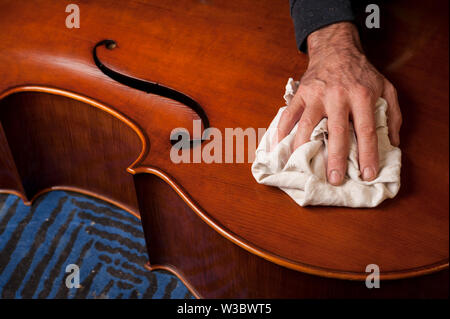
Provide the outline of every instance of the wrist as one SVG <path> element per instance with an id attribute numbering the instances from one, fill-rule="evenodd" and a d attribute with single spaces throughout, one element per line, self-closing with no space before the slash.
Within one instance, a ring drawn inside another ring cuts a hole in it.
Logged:
<path id="1" fill-rule="evenodd" d="M 350 52 L 354 54 L 363 54 L 358 32 L 356 27 L 353 23 L 347 22 L 340 22 L 322 28 L 315 31 L 310 34 L 307 39 L 308 50 L 308 54 L 311 59 L 324 55 L 346 52 Z"/>

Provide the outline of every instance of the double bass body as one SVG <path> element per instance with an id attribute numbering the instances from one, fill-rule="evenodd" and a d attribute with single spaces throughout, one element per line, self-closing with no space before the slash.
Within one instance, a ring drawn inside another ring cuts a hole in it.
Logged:
<path id="1" fill-rule="evenodd" d="M 176 8 L 154 1 L 132 1 L 125 7 L 117 1 L 98 1 L 81 4 L 81 28 L 69 29 L 64 26 L 65 6 L 55 1 L 13 2 L 0 0 L 0 119 L 0 191 L 18 195 L 28 204 L 45 192 L 58 189 L 82 192 L 110 202 L 141 218 L 149 255 L 149 269 L 165 269 L 173 272 L 199 297 L 262 298 L 393 297 L 448 297 L 448 247 L 448 175 L 448 154 L 435 136 L 448 136 L 448 74 L 415 67 L 432 56 L 435 65 L 448 63 L 446 52 L 436 50 L 426 54 L 417 46 L 405 60 L 407 35 L 394 35 L 389 53 L 374 60 L 400 88 L 400 99 L 408 103 L 408 112 L 422 118 L 421 125 L 415 126 L 412 114 L 402 143 L 405 161 L 402 171 L 402 189 L 397 198 L 371 210 L 323 207 L 300 208 L 279 190 L 256 184 L 251 175 L 249 163 L 173 163 L 170 159 L 172 129 L 179 127 L 192 128 L 192 120 L 201 120 L 204 128 L 212 126 L 224 132 L 225 128 L 266 127 L 280 105 L 280 97 L 287 77 L 302 75 L 308 61 L 296 52 L 288 4 L 263 1 L 218 2 L 213 5 L 185 0 Z M 364 283 L 368 264 L 378 264 L 381 270 L 381 288 L 369 290 Z M 418 1 L 416 10 L 439 26 L 446 25 L 445 15 L 434 16 Z M 394 20 L 400 30 L 417 30 L 420 21 Z M 435 117 L 425 117 L 424 103 L 433 104 Z M 105 39 L 115 39 L 116 47 L 95 46 Z M 433 97 L 423 85 L 425 79 L 436 86 Z M 419 151 L 418 143 L 424 146 L 436 161 Z M 404 74 L 412 74 L 423 81 L 409 81 Z M 446 33 L 434 35 L 445 41 Z M 190 147 L 202 147 L 192 140 Z M 96 62 L 117 74 L 109 73 Z M 397 5 L 392 12 L 405 8 Z M 189 6 L 189 11 L 178 9 Z"/>

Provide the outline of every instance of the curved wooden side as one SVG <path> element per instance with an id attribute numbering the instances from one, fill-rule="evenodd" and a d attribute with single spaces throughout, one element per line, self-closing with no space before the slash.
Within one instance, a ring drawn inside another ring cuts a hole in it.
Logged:
<path id="1" fill-rule="evenodd" d="M 119 113 L 95 101 L 66 91 L 50 88 L 27 86 L 10 90 L 1 95 L 0 106 L 0 121 L 3 127 L 3 136 L 8 142 L 8 152 L 4 155 L 14 162 L 16 188 L 12 188 L 0 181 L 0 189 L 19 195 L 26 203 L 30 203 L 39 195 L 50 190 L 59 189 L 73 190 L 87 194 L 93 194 L 102 199 L 110 202 L 138 216 L 137 202 L 132 177 L 126 170 L 129 165 L 144 155 L 148 150 L 148 143 L 146 138 L 135 124 Z M 1 171 L 5 171 L 9 168 L 1 167 Z"/>
<path id="2" fill-rule="evenodd" d="M 22 198 L 25 203 L 27 200 L 24 196 L 24 191 L 18 175 L 17 169 L 11 154 L 8 142 L 5 135 L 2 125 L 0 121 L 0 191 L 12 193 Z"/>
<path id="3" fill-rule="evenodd" d="M 149 150 L 149 142 L 147 136 L 142 131 L 137 124 L 133 122 L 127 117 L 112 108 L 92 99 L 69 91 L 56 88 L 33 85 L 22 86 L 14 87 L 5 91 L 0 94 L 0 101 L 10 95 L 23 92 L 37 92 L 51 94 L 66 97 L 89 105 L 107 113 L 114 117 L 128 126 L 134 131 L 141 141 L 141 150 L 138 157 L 136 159 L 130 166 L 134 166 L 143 159 Z M 0 124 L 0 128 L 2 128 L 1 123 Z M 5 138 L 4 142 L 7 142 Z M 0 142 L 3 142 L 1 139 Z"/>
<path id="4" fill-rule="evenodd" d="M 215 231 L 204 221 L 182 200 L 174 189 L 158 176 L 150 174 L 136 174 L 134 178 L 141 212 L 142 221 L 150 257 L 150 269 L 163 269 L 171 271 L 188 283 L 188 287 L 195 287 L 194 294 L 207 298 L 377 298 L 448 297 L 448 286 L 441 283 L 448 281 L 448 270 L 420 277 L 381 281 L 381 289 L 368 289 L 363 281 L 356 281 L 327 278 L 312 275 L 286 268 L 264 259 L 243 249 Z"/>
<path id="5" fill-rule="evenodd" d="M 24 86 L 11 89 L 0 95 L 0 122 L 4 121 L 6 137 L 10 143 L 12 161 L 17 171 L 17 184 L 24 188 L 8 189 L 3 190 L 20 196 L 28 205 L 41 194 L 52 190 L 61 189 L 75 191 L 103 199 L 139 217 L 138 203 L 132 178 L 125 171 L 132 174 L 148 173 L 160 177 L 198 217 L 221 236 L 251 253 L 281 266 L 308 274 L 331 278 L 355 280 L 365 280 L 367 273 L 347 272 L 293 261 L 266 251 L 263 247 L 253 245 L 229 230 L 214 219 L 196 203 L 191 198 L 174 179 L 156 167 L 141 166 L 141 161 L 149 151 L 148 139 L 138 126 L 122 114 L 103 104 L 83 96 L 63 90 L 38 86 Z M 448 259 L 436 264 L 393 272 L 381 272 L 382 280 L 407 278 L 427 274 L 448 268 Z M 103 129 L 117 125 L 116 129 L 104 131 L 102 141 L 96 140 L 96 129 Z M 21 112 L 22 119 L 21 123 L 14 119 L 15 112 Z M 79 140 L 72 135 L 82 132 L 91 132 L 87 136 L 79 135 Z M 55 135 L 64 142 L 58 142 L 55 150 Z M 72 123 L 78 123 L 79 127 L 71 127 Z M 81 151 L 85 152 L 80 157 L 75 156 Z M 120 191 L 115 190 L 116 185 L 120 185 Z M 76 163 L 71 159 L 72 155 L 76 157 Z M 146 210 L 140 210 L 147 215 Z"/>
<path id="6" fill-rule="evenodd" d="M 184 106 L 171 100 L 129 88 L 106 77 L 93 61 L 92 49 L 101 39 L 114 38 L 119 45 L 114 51 L 98 48 L 100 60 L 118 72 L 157 82 L 193 97 L 204 107 L 212 126 L 223 132 L 227 128 L 262 128 L 267 126 L 282 103 L 283 88 L 288 77 L 300 78 L 308 64 L 307 57 L 297 55 L 288 1 L 211 1 L 180 0 L 180 6 L 153 0 L 132 0 L 126 7 L 118 0 L 89 1 L 82 4 L 82 16 L 95 16 L 97 19 L 83 19 L 81 29 L 64 29 L 65 4 L 53 1 L 0 1 L 0 24 L 2 28 L 0 47 L 1 92 L 20 85 L 29 84 L 70 89 L 110 106 L 138 125 L 151 142 L 151 151 L 131 168 L 135 170 L 149 168 L 170 184 L 198 216 L 205 217 L 236 239 L 234 243 L 250 247 L 269 260 L 300 270 L 321 271 L 323 275 L 361 277 L 367 264 L 376 263 L 386 272 L 395 276 L 414 275 L 447 267 L 448 255 L 448 2 L 398 1 L 383 8 L 382 29 L 365 29 L 364 45 L 375 66 L 396 85 L 405 120 L 402 130 L 402 188 L 396 198 L 370 210 L 321 207 L 300 208 L 280 190 L 255 183 L 248 163 L 176 164 L 170 161 L 170 132 L 177 127 L 191 128 L 196 115 Z M 99 162 L 87 163 L 84 169 L 93 169 L 97 163 L 106 165 L 118 180 L 111 185 L 95 186 L 99 183 L 82 174 L 66 181 L 49 176 L 39 179 L 39 173 L 59 172 L 51 164 L 36 160 L 44 168 L 26 168 L 32 162 L 19 160 L 22 151 L 6 148 L 6 162 L 0 155 L 0 165 L 10 166 L 5 175 L 0 172 L 1 188 L 21 192 L 30 198 L 41 190 L 57 186 L 71 186 L 89 190 L 120 202 L 130 201 L 128 209 L 138 211 L 132 176 L 125 171 L 139 155 L 139 138 L 125 122 L 108 118 L 108 114 L 93 106 L 89 113 L 128 130 L 117 135 L 109 129 L 107 136 L 123 138 L 127 142 L 116 149 L 120 154 L 130 150 L 130 162 L 113 164 L 98 155 Z M 16 117 L 13 124 L 3 121 L 10 143 L 14 137 L 10 132 L 17 132 L 20 139 L 39 142 L 42 132 L 25 135 Z M 127 192 L 115 190 L 114 185 L 130 186 Z M 103 170 L 97 168 L 105 182 L 111 180 Z M 122 166 L 119 173 L 109 168 Z M 137 30 L 130 33 L 130 25 Z"/>
<path id="7" fill-rule="evenodd" d="M 364 281 L 367 275 L 366 273 L 344 272 L 338 270 L 318 267 L 313 265 L 304 264 L 297 262 L 272 254 L 261 247 L 256 247 L 248 243 L 237 235 L 229 231 L 223 226 L 212 218 L 197 205 L 189 196 L 173 179 L 163 172 L 155 168 L 149 167 L 140 167 L 136 168 L 130 167 L 128 170 L 134 174 L 151 174 L 156 176 L 162 180 L 173 189 L 173 190 L 196 215 L 204 222 L 218 233 L 235 244 L 256 255 L 276 264 L 293 270 L 302 272 L 307 274 L 330 278 L 350 280 L 357 280 Z M 448 269 L 449 264 L 447 259 L 441 262 L 424 266 L 419 268 L 415 268 L 392 272 L 382 272 L 379 276 L 384 280 L 391 280 L 409 278 L 433 273 L 441 270 Z M 141 210 L 141 212 L 146 213 L 146 210 Z M 165 200 L 163 197 L 161 200 Z"/>
<path id="8" fill-rule="evenodd" d="M 163 265 L 151 265 L 149 262 L 146 266 L 146 268 L 150 271 L 159 270 L 163 270 L 173 274 L 174 275 L 183 282 L 183 283 L 196 299 L 203 299 L 203 298 L 195 288 L 186 280 L 184 275 L 180 273 L 181 272 L 177 269 L 171 266 Z"/>

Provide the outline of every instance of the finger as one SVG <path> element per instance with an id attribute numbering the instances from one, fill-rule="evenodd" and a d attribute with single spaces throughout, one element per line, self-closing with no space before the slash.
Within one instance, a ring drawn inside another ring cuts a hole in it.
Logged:
<path id="1" fill-rule="evenodd" d="M 304 102 L 299 92 L 298 91 L 289 104 L 283 112 L 278 123 L 277 128 L 273 135 L 270 149 L 272 149 L 285 137 L 290 133 L 294 126 L 298 121 L 304 109 Z"/>
<path id="2" fill-rule="evenodd" d="M 385 81 L 384 89 L 382 97 L 386 100 L 388 105 L 387 112 L 388 129 L 390 140 L 392 145 L 397 146 L 400 144 L 400 137 L 399 133 L 402 122 L 402 117 L 397 94 L 395 87 L 387 80 Z"/>
<path id="3" fill-rule="evenodd" d="M 324 116 L 321 105 L 317 104 L 309 104 L 305 109 L 301 116 L 300 120 L 298 124 L 298 127 L 294 143 L 294 150 L 309 141 L 312 133 L 314 129 L 319 122 Z"/>
<path id="4" fill-rule="evenodd" d="M 329 133 L 328 154 L 328 164 L 327 171 L 328 181 L 335 186 L 340 185 L 344 179 L 347 167 L 347 158 L 349 150 L 348 137 L 349 123 L 348 112 L 347 108 L 340 106 L 336 107 L 331 113 L 327 109 L 328 117 L 328 129 Z"/>
<path id="5" fill-rule="evenodd" d="M 351 109 L 352 111 L 353 122 L 357 139 L 358 147 L 358 153 L 360 169 L 363 180 L 370 181 L 377 177 L 379 164 L 378 151 L 378 140 L 376 132 L 376 127 L 374 109 L 375 100 L 368 94 L 363 94 L 354 98 Z"/>

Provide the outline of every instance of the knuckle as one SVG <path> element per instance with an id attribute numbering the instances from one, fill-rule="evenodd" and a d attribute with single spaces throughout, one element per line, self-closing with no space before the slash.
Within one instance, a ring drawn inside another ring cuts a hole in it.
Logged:
<path id="1" fill-rule="evenodd" d="M 370 124 L 362 124 L 357 127 L 357 135 L 358 133 L 360 137 L 372 137 L 376 135 L 376 130 L 374 125 Z"/>
<path id="2" fill-rule="evenodd" d="M 370 101 L 372 98 L 373 94 L 371 89 L 365 86 L 361 85 L 360 85 L 355 88 L 355 93 L 358 98 L 359 99 L 363 101 Z"/>
<path id="3" fill-rule="evenodd" d="M 288 107 L 284 110 L 284 111 L 282 115 L 285 119 L 286 121 L 290 123 L 296 120 L 296 113 L 292 108 Z"/>
<path id="4" fill-rule="evenodd" d="M 305 85 L 301 88 L 303 88 L 302 92 L 306 100 L 311 101 L 309 102 L 314 101 L 322 99 L 324 95 L 324 89 L 323 85 L 319 84 L 308 84 L 310 85 Z"/>
<path id="5" fill-rule="evenodd" d="M 310 86 L 309 84 L 305 84 L 303 78 L 302 81 L 300 83 L 297 91 L 300 92 L 304 92 L 310 90 Z"/>
<path id="6" fill-rule="evenodd" d="M 384 84 L 384 82 L 386 79 L 382 74 L 377 71 L 376 70 L 375 77 L 375 81 L 376 85 L 380 86 L 380 88 L 382 88 Z"/>
<path id="7" fill-rule="evenodd" d="M 330 134 L 339 135 L 344 135 L 347 131 L 348 130 L 347 125 L 341 124 L 336 123 L 329 126 L 329 128 Z"/>
<path id="8" fill-rule="evenodd" d="M 314 122 L 311 117 L 307 116 L 303 116 L 300 121 L 300 125 L 306 127 L 311 128 L 309 127 L 313 127 L 315 123 Z"/>
<path id="9" fill-rule="evenodd" d="M 297 91 L 295 95 L 292 98 L 288 105 L 288 108 L 293 111 L 296 111 L 302 107 L 302 92 L 298 91 Z"/>
<path id="10" fill-rule="evenodd" d="M 345 87 L 341 86 L 332 86 L 334 87 L 330 88 L 330 92 L 332 93 L 333 97 L 341 98 L 347 95 L 347 91 Z"/>
<path id="11" fill-rule="evenodd" d="M 315 104 L 316 101 L 319 101 L 323 99 L 323 95 L 321 90 L 309 89 L 311 90 L 309 90 L 305 92 L 304 93 L 305 100 L 307 104 Z"/>
<path id="12" fill-rule="evenodd" d="M 396 94 L 397 92 L 396 88 L 394 86 L 391 82 L 386 79 L 385 78 L 384 86 L 385 90 L 392 93 Z"/>
<path id="13" fill-rule="evenodd" d="M 393 95 L 397 100 L 398 98 L 397 89 L 392 85 L 391 84 L 392 88 L 391 91 Z"/>
<path id="14" fill-rule="evenodd" d="M 341 166 L 342 165 L 346 162 L 347 158 L 346 154 L 342 152 L 329 152 L 328 157 L 328 165 L 331 167 Z"/>

